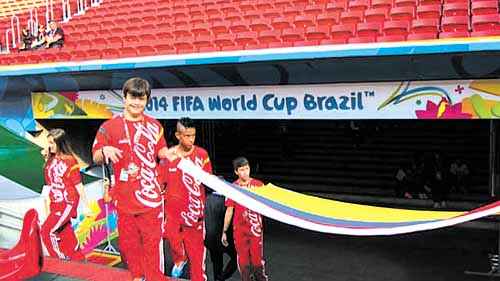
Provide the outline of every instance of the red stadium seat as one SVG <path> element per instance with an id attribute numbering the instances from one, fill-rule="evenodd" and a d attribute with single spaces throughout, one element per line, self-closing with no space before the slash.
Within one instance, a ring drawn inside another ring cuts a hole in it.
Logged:
<path id="1" fill-rule="evenodd" d="M 371 43 L 376 42 L 376 37 L 374 36 L 368 36 L 364 37 L 353 37 L 348 39 L 348 43 Z"/>
<path id="2" fill-rule="evenodd" d="M 452 38 L 465 38 L 470 36 L 469 32 L 467 31 L 452 31 L 448 32 L 442 32 L 439 34 L 439 38 L 441 39 Z"/>
<path id="3" fill-rule="evenodd" d="M 468 16 L 469 14 L 469 3 L 467 2 L 462 3 L 458 2 L 459 3 L 448 3 L 443 5 L 443 15 L 447 17 L 454 16 Z"/>
<path id="4" fill-rule="evenodd" d="M 283 16 L 289 18 L 287 17 L 293 18 L 302 14 L 303 10 L 299 7 L 293 6 L 292 7 L 288 7 L 282 12 Z"/>
<path id="5" fill-rule="evenodd" d="M 338 14 L 334 12 L 332 12 L 323 14 L 317 16 L 316 21 L 317 25 L 320 26 L 324 25 L 327 26 L 331 26 L 337 24 L 339 21 L 340 13 Z"/>
<path id="6" fill-rule="evenodd" d="M 365 11 L 365 21 L 368 22 L 375 22 L 382 23 L 388 19 L 389 9 L 385 8 L 372 8 Z"/>
<path id="7" fill-rule="evenodd" d="M 125 47 L 120 49 L 119 48 L 120 56 L 121 57 L 135 57 L 139 54 L 138 53 L 136 49 L 132 47 Z"/>
<path id="8" fill-rule="evenodd" d="M 406 35 L 399 34 L 401 35 L 389 35 L 381 36 L 377 37 L 377 42 L 393 42 L 406 41 Z"/>
<path id="9" fill-rule="evenodd" d="M 383 28 L 382 33 L 387 36 L 394 35 L 402 36 L 406 36 L 408 32 L 408 23 L 405 21 L 385 21 L 384 24 Z"/>
<path id="10" fill-rule="evenodd" d="M 465 16 L 444 17 L 444 15 L 441 22 L 441 27 L 442 31 L 446 32 L 461 31 L 469 31 L 469 17 Z"/>
<path id="11" fill-rule="evenodd" d="M 214 40 L 213 40 L 216 46 L 222 49 L 223 48 L 229 46 L 234 46 L 236 45 L 234 41 L 235 37 L 235 35 L 231 34 L 218 34 Z"/>
<path id="12" fill-rule="evenodd" d="M 345 44 L 347 43 L 349 38 L 345 37 L 346 38 L 340 37 L 333 39 L 320 40 L 320 45 L 332 45 L 341 44 Z"/>
<path id="13" fill-rule="evenodd" d="M 158 44 L 154 46 L 154 47 L 160 55 L 171 54 L 175 54 L 176 52 L 174 48 L 171 44 Z"/>
<path id="14" fill-rule="evenodd" d="M 225 34 L 229 33 L 229 23 L 224 21 L 220 22 L 217 22 L 212 24 L 211 28 L 212 34 L 216 36 L 216 35 L 221 34 Z"/>
<path id="15" fill-rule="evenodd" d="M 294 28 L 290 28 L 288 29 L 284 29 L 282 33 L 281 38 L 282 42 L 293 42 L 300 41 L 304 40 L 304 30 L 302 29 Z"/>
<path id="16" fill-rule="evenodd" d="M 371 5 L 372 8 L 380 8 L 391 9 L 393 5 L 393 1 L 391 0 L 372 0 Z"/>
<path id="17" fill-rule="evenodd" d="M 411 21 L 415 18 L 415 8 L 411 7 L 395 7 L 390 10 L 390 16 L 391 20 L 396 21 L 406 21 L 410 22 Z"/>
<path id="18" fill-rule="evenodd" d="M 315 24 L 315 17 L 311 15 L 298 15 L 300 16 L 296 16 L 293 22 L 294 26 L 297 28 L 306 28 L 310 26 L 314 26 Z"/>
<path id="19" fill-rule="evenodd" d="M 357 26 L 357 36 L 360 37 L 373 37 L 373 42 L 375 42 L 375 38 L 381 34 L 381 28 L 382 24 L 377 22 L 371 22 L 369 23 L 358 23 Z"/>
<path id="20" fill-rule="evenodd" d="M 250 30 L 257 32 L 259 32 L 272 29 L 271 24 L 271 20 L 255 19 L 253 21 L 252 19 L 249 25 Z"/>
<path id="21" fill-rule="evenodd" d="M 499 15 L 497 14 L 490 14 L 488 15 L 478 15 L 472 16 L 471 22 L 472 24 L 472 30 L 475 31 L 496 30 L 499 28 Z"/>
<path id="22" fill-rule="evenodd" d="M 411 33 L 410 35 L 409 33 L 406 39 L 409 41 L 412 40 L 425 40 L 436 39 L 438 38 L 437 33 Z"/>
<path id="23" fill-rule="evenodd" d="M 311 26 L 313 27 L 308 27 L 306 30 L 306 39 L 310 41 L 318 41 L 318 42 L 322 40 L 329 39 L 331 36 L 331 28 L 327 26 Z"/>
<path id="24" fill-rule="evenodd" d="M 351 24 L 340 24 L 338 25 L 332 26 L 331 31 L 331 35 L 333 40 L 342 40 L 347 43 L 348 38 L 353 37 L 355 33 L 355 25 Z"/>
<path id="25" fill-rule="evenodd" d="M 471 36 L 474 37 L 479 37 L 496 36 L 500 36 L 500 30 L 483 30 L 481 31 L 475 31 L 471 32 Z"/>
<path id="26" fill-rule="evenodd" d="M 230 33 L 231 32 L 235 34 L 242 32 L 250 31 L 249 26 L 249 22 L 247 21 L 240 21 L 242 20 L 234 22 L 229 26 Z"/>
<path id="27" fill-rule="evenodd" d="M 277 30 L 270 30 L 266 31 L 262 31 L 257 38 L 260 44 L 265 44 L 281 42 L 281 32 Z"/>
<path id="28" fill-rule="evenodd" d="M 102 52 L 102 58 L 105 59 L 113 59 L 120 58 L 120 53 L 117 49 L 113 49 L 109 48 L 110 49 L 104 49 Z"/>
<path id="29" fill-rule="evenodd" d="M 441 5 L 439 4 L 437 5 L 432 5 L 418 6 L 417 9 L 417 19 L 435 19 L 439 20 L 441 16 Z"/>
<path id="30" fill-rule="evenodd" d="M 152 56 L 156 54 L 158 52 L 153 47 L 149 46 L 140 46 L 136 48 L 137 50 L 138 56 Z"/>
<path id="31" fill-rule="evenodd" d="M 236 36 L 235 40 L 236 44 L 245 48 L 249 45 L 253 45 L 257 44 L 258 33 L 253 31 L 248 31 L 246 32 L 238 33 Z"/>
<path id="32" fill-rule="evenodd" d="M 439 20 L 435 19 L 418 19 L 412 21 L 411 30 L 412 33 L 416 34 L 420 33 L 427 34 L 425 33 L 434 34 L 438 35 L 437 34 L 439 30 Z"/>
<path id="33" fill-rule="evenodd" d="M 75 44 L 77 44 L 77 48 L 81 50 L 86 50 L 90 49 L 92 44 L 91 45 L 91 41 L 87 40 L 80 40 Z M 67 48 L 67 45 L 66 46 Z"/>
<path id="34" fill-rule="evenodd" d="M 365 0 L 353 0 L 348 2 L 348 10 L 351 11 L 360 11 L 362 12 L 366 10 L 369 6 L 369 1 Z"/>
<path id="35" fill-rule="evenodd" d="M 195 37 L 199 36 L 202 36 L 211 35 L 210 26 L 208 23 L 198 23 L 200 24 L 196 24 L 191 28 L 191 32 Z"/>
<path id="36" fill-rule="evenodd" d="M 326 12 L 333 13 L 340 13 L 346 10 L 347 6 L 347 2 L 332 2 L 327 4 L 326 9 L 325 7 Z"/>
<path id="37" fill-rule="evenodd" d="M 214 45 L 212 42 L 212 36 L 203 35 L 198 37 L 193 41 L 193 45 L 198 51 L 202 48 L 207 47 L 214 47 Z"/>
<path id="38" fill-rule="evenodd" d="M 323 14 L 326 8 L 326 5 L 324 4 L 310 4 L 305 7 L 304 12 L 307 15 L 314 16 L 312 17 L 317 17 L 318 15 Z"/>
<path id="39" fill-rule="evenodd" d="M 358 22 L 362 22 L 364 19 L 364 12 L 362 11 L 348 11 L 346 12 L 342 12 L 340 16 L 340 23 L 343 24 L 357 24 Z"/>
<path id="40" fill-rule="evenodd" d="M 410 7 L 414 8 L 418 6 L 417 4 L 417 0 L 394 0 L 394 6 L 397 7 Z"/>
<path id="41" fill-rule="evenodd" d="M 273 19 L 272 24 L 273 28 L 276 29 L 283 29 L 290 28 L 292 27 L 291 22 L 292 21 L 287 18 L 283 17 L 281 17 Z"/>
<path id="42" fill-rule="evenodd" d="M 481 15 L 494 14 L 498 14 L 499 12 L 498 5 L 498 1 L 477 1 L 471 3 L 471 11 L 472 15 Z"/>

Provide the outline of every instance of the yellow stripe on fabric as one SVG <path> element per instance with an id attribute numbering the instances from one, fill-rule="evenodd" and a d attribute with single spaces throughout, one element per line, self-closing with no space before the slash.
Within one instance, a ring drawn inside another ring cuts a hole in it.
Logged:
<path id="1" fill-rule="evenodd" d="M 397 222 L 409 222 L 447 219 L 464 214 L 466 212 L 431 211 L 411 210 L 371 206 L 342 202 L 303 194 L 281 188 L 272 184 L 268 184 L 263 187 L 251 190 L 252 192 L 275 202 L 297 210 L 316 215 L 343 220 L 359 221 L 366 222 L 384 222 L 388 223 Z"/>

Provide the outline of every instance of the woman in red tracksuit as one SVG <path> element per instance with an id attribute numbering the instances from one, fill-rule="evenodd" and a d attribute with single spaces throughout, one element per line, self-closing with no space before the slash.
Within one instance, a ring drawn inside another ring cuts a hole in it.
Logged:
<path id="1" fill-rule="evenodd" d="M 86 202 L 77 161 L 74 156 L 65 131 L 61 129 L 53 129 L 49 131 L 48 140 L 48 149 L 41 152 L 46 158 L 46 163 L 44 169 L 44 175 L 46 184 L 41 194 L 49 197 L 50 204 L 48 216 L 41 228 L 41 235 L 42 243 L 48 252 L 50 256 L 57 257 L 67 260 L 78 260 L 85 259 L 79 248 L 79 244 L 72 227 L 70 219 L 76 217 L 78 204 L 81 196 L 85 203 Z"/>

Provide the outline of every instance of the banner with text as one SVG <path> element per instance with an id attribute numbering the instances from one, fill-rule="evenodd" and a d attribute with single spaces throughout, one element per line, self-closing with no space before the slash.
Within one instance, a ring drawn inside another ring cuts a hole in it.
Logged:
<path id="1" fill-rule="evenodd" d="M 271 86 L 162 89 L 154 89 L 146 108 L 146 113 L 158 119 L 175 119 L 186 116 L 197 119 L 442 119 L 500 118 L 500 79 L 484 80 L 395 82 L 373 83 Z M 106 119 L 123 112 L 123 98 L 119 90 L 106 91 L 54 92 L 32 93 L 33 114 L 36 119 Z"/>

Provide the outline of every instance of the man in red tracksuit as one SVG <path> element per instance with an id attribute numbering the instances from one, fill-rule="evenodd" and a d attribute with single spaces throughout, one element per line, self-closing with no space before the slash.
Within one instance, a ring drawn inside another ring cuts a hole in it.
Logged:
<path id="1" fill-rule="evenodd" d="M 163 198 L 158 177 L 157 157 L 162 157 L 162 153 L 166 153 L 167 149 L 162 126 L 158 121 L 144 114 L 144 110 L 151 93 L 148 81 L 140 78 L 131 78 L 123 86 L 124 102 L 124 110 L 123 115 L 117 116 L 105 122 L 99 129 L 93 147 L 93 158 L 96 163 L 111 162 L 114 172 L 115 184 L 110 191 L 112 202 L 116 204 L 118 217 L 119 246 L 122 257 L 126 262 L 134 280 L 145 280 L 152 281 L 168 279 L 163 273 L 163 252 L 162 240 Z"/>
<path id="2" fill-rule="evenodd" d="M 212 173 L 212 166 L 207 151 L 195 145 L 196 128 L 194 122 L 188 118 L 181 118 L 177 123 L 176 134 L 179 144 L 169 149 L 162 170 L 163 176 L 167 186 L 166 193 L 166 215 L 165 236 L 169 242 L 171 254 L 175 265 L 172 270 L 172 277 L 180 277 L 183 268 L 188 260 L 190 264 L 190 277 L 192 281 L 206 281 L 205 266 L 206 249 L 204 245 L 205 227 L 204 223 L 205 189 L 203 185 L 188 174 L 177 168 L 177 166 L 181 159 L 189 159 L 208 173 Z"/>
<path id="3" fill-rule="evenodd" d="M 237 253 L 237 261 L 242 281 L 251 281 L 252 274 L 255 281 L 267 281 L 268 277 L 265 273 L 265 263 L 263 259 L 263 228 L 261 215 L 236 203 L 227 197 L 226 202 L 227 207 L 224 221 L 223 234 L 221 239 L 224 246 L 229 246 L 226 233 L 231 223 L 234 213 L 233 228 L 233 233 L 235 246 Z M 234 182 L 242 188 L 250 189 L 257 188 L 264 185 L 261 181 L 254 179 L 250 177 L 250 168 L 248 160 L 242 156 L 233 160 L 233 167 L 238 179 Z"/>

